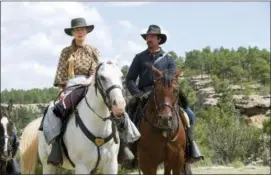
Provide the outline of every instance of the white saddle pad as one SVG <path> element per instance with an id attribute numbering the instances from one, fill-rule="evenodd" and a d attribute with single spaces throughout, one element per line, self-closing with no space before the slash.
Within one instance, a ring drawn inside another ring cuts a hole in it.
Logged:
<path id="1" fill-rule="evenodd" d="M 51 143 L 55 137 L 59 135 L 61 131 L 61 124 L 62 124 L 61 120 L 57 117 L 55 115 L 52 110 L 52 109 L 54 105 L 54 101 L 50 102 L 49 107 L 44 119 L 43 126 L 43 131 L 47 144 L 51 144 Z"/>

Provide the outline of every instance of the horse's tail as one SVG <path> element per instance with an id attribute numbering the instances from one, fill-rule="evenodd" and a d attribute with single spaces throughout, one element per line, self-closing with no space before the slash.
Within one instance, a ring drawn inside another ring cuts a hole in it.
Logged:
<path id="1" fill-rule="evenodd" d="M 38 139 L 39 129 L 38 131 L 42 118 L 43 117 L 40 117 L 36 119 L 28 124 L 25 128 L 22 134 L 20 142 L 20 155 L 21 173 L 24 174 L 34 174 L 35 172 L 37 158 L 38 146 Z"/>

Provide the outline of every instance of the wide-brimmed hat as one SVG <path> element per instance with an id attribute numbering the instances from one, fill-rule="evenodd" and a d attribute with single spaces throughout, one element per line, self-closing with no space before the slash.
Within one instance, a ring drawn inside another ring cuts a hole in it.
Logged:
<path id="1" fill-rule="evenodd" d="M 145 41 L 148 34 L 153 34 L 158 35 L 161 39 L 161 40 L 159 44 L 164 44 L 166 42 L 167 38 L 166 34 L 161 33 L 161 28 L 159 26 L 155 25 L 150 25 L 147 31 L 147 33 L 143 34 L 140 35 L 142 36 Z"/>
<path id="2" fill-rule="evenodd" d="M 64 30 L 67 35 L 72 36 L 73 36 L 72 31 L 73 29 L 82 27 L 86 27 L 87 29 L 87 33 L 89 33 L 94 29 L 94 25 L 87 25 L 86 20 L 83 18 L 74 18 L 76 19 L 72 19 L 71 22 L 71 28 L 65 28 Z"/>

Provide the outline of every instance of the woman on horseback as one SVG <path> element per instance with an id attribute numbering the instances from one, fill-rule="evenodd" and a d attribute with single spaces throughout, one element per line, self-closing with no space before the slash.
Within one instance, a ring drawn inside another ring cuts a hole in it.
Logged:
<path id="1" fill-rule="evenodd" d="M 71 28 L 67 28 L 64 30 L 67 35 L 75 37 L 73 38 L 71 46 L 66 47 L 62 50 L 56 73 L 54 82 L 54 86 L 60 88 L 62 92 L 60 95 L 60 100 L 54 107 L 53 111 L 56 116 L 60 118 L 62 122 L 65 120 L 72 111 L 73 108 L 80 102 L 83 97 L 85 93 L 85 89 L 86 85 L 90 84 L 92 80 L 93 76 L 92 75 L 99 61 L 99 53 L 98 49 L 85 43 L 85 39 L 87 34 L 93 31 L 95 25 L 87 25 L 84 18 L 76 18 L 71 21 Z M 52 144 L 52 149 L 51 153 L 48 158 L 48 163 L 51 163 L 55 165 L 63 164 L 61 148 L 60 140 L 61 139 L 57 137 Z M 131 156 L 129 149 L 121 143 L 120 149 L 120 153 L 124 153 L 124 157 Z"/>

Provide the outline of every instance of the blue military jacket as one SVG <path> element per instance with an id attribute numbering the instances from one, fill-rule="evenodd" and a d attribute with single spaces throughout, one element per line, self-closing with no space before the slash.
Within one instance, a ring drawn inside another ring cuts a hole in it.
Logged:
<path id="1" fill-rule="evenodd" d="M 150 53 L 148 49 L 136 55 L 132 62 L 127 75 L 126 78 L 126 85 L 131 95 L 136 95 L 134 94 L 140 93 L 140 91 L 144 92 L 148 91 L 147 89 L 153 85 L 154 76 L 152 71 L 151 68 L 146 66 L 146 64 L 153 64 L 157 58 L 162 57 L 165 52 L 161 49 L 154 55 Z M 163 59 L 162 59 L 154 65 L 158 70 L 163 71 L 167 69 L 170 71 L 175 72 L 175 64 L 173 59 L 170 55 L 166 54 Z M 138 77 L 139 75 L 139 79 L 138 86 L 136 85 L 136 81 Z"/>

